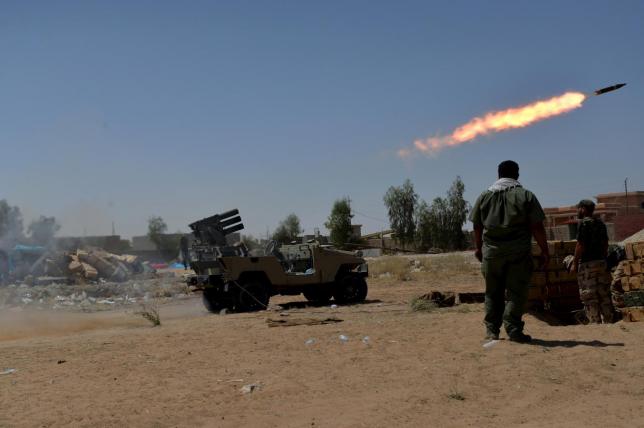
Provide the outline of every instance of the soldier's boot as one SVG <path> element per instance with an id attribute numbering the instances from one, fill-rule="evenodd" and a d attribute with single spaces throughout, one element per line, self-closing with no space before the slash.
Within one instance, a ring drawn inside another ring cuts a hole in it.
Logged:
<path id="1" fill-rule="evenodd" d="M 499 340 L 499 333 L 498 331 L 496 332 L 488 330 L 487 331 L 485 337 L 486 340 Z"/>
<path id="2" fill-rule="evenodd" d="M 532 341 L 532 337 L 522 332 L 517 332 L 510 335 L 509 336 L 510 341 L 516 342 L 519 343 L 529 343 Z"/>
<path id="3" fill-rule="evenodd" d="M 600 309 L 599 304 L 596 300 L 588 300 L 583 302 L 586 315 L 590 323 L 601 323 Z"/>
<path id="4" fill-rule="evenodd" d="M 601 315 L 604 323 L 614 323 L 614 311 L 611 296 L 610 288 L 608 284 L 603 284 L 605 285 L 598 290 L 599 303 Z"/>
<path id="5" fill-rule="evenodd" d="M 614 313 L 612 304 L 608 303 L 602 303 L 601 306 L 601 313 L 602 319 L 604 323 L 613 323 L 614 321 Z"/>

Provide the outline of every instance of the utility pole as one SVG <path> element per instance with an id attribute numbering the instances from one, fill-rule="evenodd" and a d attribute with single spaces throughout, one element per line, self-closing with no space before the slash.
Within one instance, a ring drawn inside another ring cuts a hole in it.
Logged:
<path id="1" fill-rule="evenodd" d="M 626 177 L 624 181 L 625 190 L 626 210 L 626 215 L 628 215 L 629 211 L 628 191 L 628 177 Z"/>

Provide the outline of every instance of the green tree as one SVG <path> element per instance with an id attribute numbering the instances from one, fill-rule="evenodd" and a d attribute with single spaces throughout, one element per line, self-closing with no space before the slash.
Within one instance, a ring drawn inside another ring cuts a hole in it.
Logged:
<path id="1" fill-rule="evenodd" d="M 415 216 L 418 197 L 414 190 L 413 183 L 408 179 L 399 187 L 392 186 L 388 189 L 383 199 L 388 211 L 388 215 L 391 227 L 397 239 L 403 247 L 414 242 L 416 233 L 416 225 Z"/>
<path id="2" fill-rule="evenodd" d="M 448 226 L 450 243 L 451 243 L 450 249 L 457 250 L 464 249 L 466 245 L 466 237 L 463 231 L 463 226 L 466 221 L 468 213 L 470 209 L 470 204 L 463 198 L 465 186 L 460 176 L 457 176 L 447 193 L 447 199 L 449 214 L 447 221 Z"/>
<path id="3" fill-rule="evenodd" d="M 167 231 L 168 227 L 162 217 L 158 216 L 153 216 L 148 219 L 148 236 L 152 242 L 156 245 L 158 249 L 161 247 L 163 236 Z"/>
<path id="4" fill-rule="evenodd" d="M 470 207 L 468 202 L 464 200 L 463 196 L 465 188 L 464 184 L 458 175 L 447 192 L 446 198 L 438 197 L 433 200 L 431 206 L 426 210 L 419 210 L 418 219 L 419 232 L 417 235 L 417 242 L 423 242 L 423 247 L 426 242 L 430 242 L 432 246 L 445 250 L 459 250 L 465 248 L 466 244 L 466 239 L 462 228 L 466 220 L 468 211 Z"/>
<path id="5" fill-rule="evenodd" d="M 168 235 L 167 233 L 168 227 L 164 220 L 159 216 L 153 216 L 148 219 L 148 236 L 155 245 L 163 258 L 168 261 L 175 259 L 178 255 L 180 250 L 180 234 Z"/>
<path id="6" fill-rule="evenodd" d="M 422 199 L 417 208 L 416 219 L 416 247 L 419 252 L 426 252 L 433 246 L 432 237 L 432 218 L 429 205 Z"/>
<path id="7" fill-rule="evenodd" d="M 33 243 L 38 245 L 47 246 L 51 244 L 55 235 L 60 228 L 60 226 L 54 217 L 41 216 L 38 219 L 31 222 L 28 228 L 28 232 Z"/>
<path id="8" fill-rule="evenodd" d="M 332 209 L 325 226 L 330 232 L 330 239 L 333 244 L 341 248 L 347 247 L 345 246 L 353 241 L 353 233 L 351 221 L 352 217 L 348 198 L 342 198 L 334 202 Z"/>
<path id="9" fill-rule="evenodd" d="M 251 250 L 258 249 L 262 247 L 260 240 L 251 235 L 241 235 L 241 242 L 243 242 L 249 250 Z"/>
<path id="10" fill-rule="evenodd" d="M 299 234 L 303 232 L 300 224 L 300 220 L 296 214 L 291 213 L 283 220 L 280 223 L 273 233 L 272 239 L 282 244 L 287 244 L 298 239 Z"/>
<path id="11" fill-rule="evenodd" d="M 446 199 L 438 197 L 433 200 L 429 210 L 430 226 L 430 231 L 432 238 L 432 242 L 433 246 L 444 250 L 449 249 L 449 238 L 448 221 L 449 212 L 448 203 Z"/>
<path id="12" fill-rule="evenodd" d="M 4 199 L 0 201 L 0 238 L 11 243 L 22 241 L 24 238 L 24 230 L 22 214 L 18 206 L 10 206 L 8 202 Z"/>

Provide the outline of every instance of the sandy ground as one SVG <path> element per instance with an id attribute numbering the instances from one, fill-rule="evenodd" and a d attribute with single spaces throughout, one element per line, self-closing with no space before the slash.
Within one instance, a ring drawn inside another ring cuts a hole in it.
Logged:
<path id="1" fill-rule="evenodd" d="M 483 348 L 482 305 L 465 305 L 422 313 L 409 312 L 408 300 L 431 290 L 481 291 L 480 277 L 464 273 L 446 281 L 396 281 L 385 278 L 370 279 L 369 303 L 344 307 L 305 307 L 302 298 L 276 298 L 286 309 L 247 314 L 207 315 L 197 298 L 161 307 L 162 326 L 154 327 L 130 311 L 89 314 L 58 314 L 13 310 L 0 314 L 0 372 L 9 367 L 18 371 L 0 376 L 0 426 L 139 426 L 154 427 L 191 426 L 342 427 L 426 426 L 644 426 L 644 360 L 644 324 L 621 323 L 596 326 L 551 326 L 529 315 L 526 330 L 538 339 L 532 345 L 521 345 L 502 340 L 489 349 Z M 265 320 L 338 317 L 344 321 L 336 324 L 269 328 Z M 260 385 L 251 393 L 241 393 L 243 385 Z M 338 338 L 341 334 L 350 338 L 345 344 Z"/>

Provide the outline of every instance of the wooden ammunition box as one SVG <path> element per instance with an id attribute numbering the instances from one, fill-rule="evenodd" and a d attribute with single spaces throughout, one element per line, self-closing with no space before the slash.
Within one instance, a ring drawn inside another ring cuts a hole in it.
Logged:
<path id="1" fill-rule="evenodd" d="M 644 320 L 644 307 L 629 307 L 627 308 L 623 308 L 619 309 L 623 317 L 623 321 L 628 322 L 638 322 Z"/>

